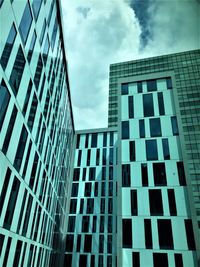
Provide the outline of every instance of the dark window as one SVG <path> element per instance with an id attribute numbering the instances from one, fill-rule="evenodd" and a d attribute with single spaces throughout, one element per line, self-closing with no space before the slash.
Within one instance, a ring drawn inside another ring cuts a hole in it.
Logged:
<path id="1" fill-rule="evenodd" d="M 17 112 L 17 109 L 15 105 L 14 105 L 12 113 L 10 119 L 7 130 L 3 145 L 2 150 L 5 155 L 7 152 L 10 141 L 12 134 L 16 118 L 18 110 Z"/>
<path id="2" fill-rule="evenodd" d="M 20 136 L 18 145 L 16 153 L 14 162 L 14 166 L 18 172 L 19 172 L 21 165 L 23 157 L 26 144 L 28 133 L 24 125 L 23 125 Z"/>
<path id="3" fill-rule="evenodd" d="M 122 187 L 130 187 L 131 183 L 131 178 L 130 169 L 130 165 L 128 164 L 123 164 L 122 167 Z"/>
<path id="4" fill-rule="evenodd" d="M 21 46 L 19 46 L 19 47 L 14 64 L 14 66 L 13 66 L 9 81 L 10 84 L 13 92 L 15 96 L 17 95 L 20 84 L 24 69 L 25 69 L 25 63 L 26 63 L 23 52 Z"/>
<path id="5" fill-rule="evenodd" d="M 82 150 L 79 150 L 78 153 L 78 157 L 77 166 L 80 166 L 81 164 L 81 162 Z"/>
<path id="6" fill-rule="evenodd" d="M 104 182 L 102 182 L 101 185 L 101 196 L 105 196 L 106 183 Z"/>
<path id="7" fill-rule="evenodd" d="M 137 196 L 137 190 L 131 190 L 131 214 L 132 216 L 136 216 L 138 215 L 138 211 Z"/>
<path id="8" fill-rule="evenodd" d="M 20 214 L 18 222 L 17 229 L 16 233 L 19 234 L 19 231 L 22 223 L 22 219 L 24 214 L 25 208 L 24 210 L 26 199 L 27 201 L 27 190 L 25 189 L 22 203 L 21 208 Z"/>
<path id="9" fill-rule="evenodd" d="M 129 146 L 130 160 L 131 162 L 136 160 L 136 156 L 135 153 L 136 155 L 135 150 L 135 141 L 129 141 Z"/>
<path id="10" fill-rule="evenodd" d="M 5 251 L 3 265 L 1 266 L 6 267 L 7 266 L 8 254 L 9 256 L 11 241 L 11 237 L 8 237 L 8 239 L 6 249 Z"/>
<path id="11" fill-rule="evenodd" d="M 140 256 L 139 252 L 132 252 L 132 267 L 140 267 Z"/>
<path id="12" fill-rule="evenodd" d="M 140 81 L 138 82 L 137 83 L 137 89 L 138 93 L 142 93 L 143 89 L 142 88 L 142 82 Z"/>
<path id="13" fill-rule="evenodd" d="M 165 163 L 153 163 L 153 168 L 154 180 L 155 186 L 166 186 L 167 184 L 166 176 Z"/>
<path id="14" fill-rule="evenodd" d="M 51 45 L 53 51 L 55 43 L 57 33 L 58 25 L 57 19 L 56 17 L 55 21 L 52 34 L 51 39 Z"/>
<path id="15" fill-rule="evenodd" d="M 10 179 L 11 174 L 11 170 L 8 168 L 6 172 L 6 173 L 3 185 L 0 196 L 0 217 L 2 212 L 2 211 L 6 195 Z M 2 181 L 1 182 L 2 184 Z"/>
<path id="16" fill-rule="evenodd" d="M 107 256 L 107 267 L 112 267 L 113 266 L 112 263 L 112 256 Z M 108 244 L 108 249 L 111 248 L 112 248 L 112 246 Z M 107 253 L 111 253 L 113 252 L 109 252 Z"/>
<path id="17" fill-rule="evenodd" d="M 77 183 L 73 183 L 72 186 L 71 197 L 77 197 L 78 193 L 78 188 L 79 184 Z"/>
<path id="18" fill-rule="evenodd" d="M 129 139 L 129 121 L 122 121 L 122 139 Z"/>
<path id="19" fill-rule="evenodd" d="M 112 228 L 113 230 L 112 223 L 112 216 L 108 216 L 108 233 L 112 233 Z"/>
<path id="20" fill-rule="evenodd" d="M 44 19 L 44 21 L 41 32 L 39 40 L 41 45 L 42 45 L 44 37 L 44 35 L 46 27 L 46 19 Z"/>
<path id="21" fill-rule="evenodd" d="M 161 220 L 163 219 L 158 219 L 157 221 L 158 227 L 158 231 L 159 243 L 160 249 L 174 249 L 173 240 L 172 231 L 171 220 L 167 219 Z"/>
<path id="22" fill-rule="evenodd" d="M 26 96 L 24 103 L 22 112 L 25 117 L 26 113 L 29 101 L 32 88 L 32 82 L 30 79 L 27 91 Z"/>
<path id="23" fill-rule="evenodd" d="M 151 137 L 157 137 L 162 136 L 161 129 L 161 127 L 160 118 L 154 118 L 149 120 L 150 122 L 150 131 Z"/>
<path id="24" fill-rule="evenodd" d="M 96 165 L 98 166 L 100 163 L 100 149 L 97 149 L 96 152 Z"/>
<path id="25" fill-rule="evenodd" d="M 144 119 L 140 119 L 142 120 L 139 120 L 139 128 L 140 138 L 144 138 L 145 136 L 145 124 Z"/>
<path id="26" fill-rule="evenodd" d="M 144 223 L 145 237 L 145 245 L 147 249 L 152 249 L 152 232 L 151 223 L 151 219 L 144 219 Z"/>
<path id="27" fill-rule="evenodd" d="M 97 140 L 98 136 L 97 133 L 92 133 L 91 142 L 91 147 L 97 147 Z"/>
<path id="28" fill-rule="evenodd" d="M 76 147 L 76 148 L 80 148 L 80 134 L 77 134 Z"/>
<path id="29" fill-rule="evenodd" d="M 110 146 L 113 146 L 114 138 L 114 132 L 110 132 Z"/>
<path id="30" fill-rule="evenodd" d="M 91 149 L 88 149 L 87 154 L 87 166 L 91 166 L 90 165 L 91 151 Z"/>
<path id="31" fill-rule="evenodd" d="M 11 53 L 12 51 L 13 45 L 17 34 L 14 24 L 13 24 L 10 30 L 8 37 L 6 41 L 5 47 L 4 47 L 0 61 L 3 69 L 5 70 L 6 67 Z"/>
<path id="32" fill-rule="evenodd" d="M 42 73 L 43 65 L 41 55 L 39 55 L 38 62 L 37 61 L 37 66 L 34 78 L 34 83 L 37 91 L 39 87 L 39 86 Z"/>
<path id="33" fill-rule="evenodd" d="M 146 147 L 146 154 L 147 160 L 158 160 L 157 142 L 156 140 L 147 140 L 145 141 Z"/>
<path id="34" fill-rule="evenodd" d="M 106 167 L 102 167 L 102 180 L 105 180 L 106 178 Z"/>
<path id="35" fill-rule="evenodd" d="M 39 157 L 37 152 L 36 150 L 33 163 L 32 168 L 30 179 L 29 183 L 29 187 L 32 189 L 33 189 L 34 183 L 36 179 L 36 174 L 38 165 Z"/>
<path id="36" fill-rule="evenodd" d="M 147 83 L 147 90 L 148 92 L 157 91 L 157 85 L 156 80 L 148 80 Z"/>
<path id="37" fill-rule="evenodd" d="M 80 212 L 78 213 L 82 214 L 83 213 L 84 205 L 84 199 L 80 199 Z"/>
<path id="38" fill-rule="evenodd" d="M 48 25 L 50 25 L 51 17 L 52 17 L 52 13 L 54 5 L 54 1 L 52 1 L 49 13 L 48 18 Z"/>
<path id="39" fill-rule="evenodd" d="M 89 134 L 86 134 L 85 137 L 85 148 L 88 148 L 89 136 Z"/>
<path id="40" fill-rule="evenodd" d="M 87 208 L 86 213 L 89 214 L 93 214 L 94 212 L 94 200 L 92 197 L 91 199 L 87 199 Z"/>
<path id="41" fill-rule="evenodd" d="M 80 252 L 81 238 L 81 234 L 78 234 L 77 237 L 77 246 L 76 251 L 79 252 Z"/>
<path id="42" fill-rule="evenodd" d="M 129 96 L 128 99 L 128 106 L 129 114 L 129 118 L 134 118 L 134 107 L 133 96 Z"/>
<path id="43" fill-rule="evenodd" d="M 85 184 L 85 189 L 84 196 L 89 197 L 91 196 L 91 183 L 87 182 Z"/>
<path id="44" fill-rule="evenodd" d="M 153 95 L 151 94 L 144 94 L 143 97 L 143 105 L 144 117 L 154 116 L 154 112 L 153 99 Z"/>
<path id="45" fill-rule="evenodd" d="M 178 172 L 179 182 L 181 186 L 185 186 L 186 184 L 186 180 L 184 168 L 183 162 L 177 162 L 177 168 Z"/>
<path id="46" fill-rule="evenodd" d="M 12 186 L 9 201 L 7 207 L 6 213 L 5 216 L 4 223 L 3 227 L 7 229 L 7 230 L 11 230 L 10 229 L 12 222 L 13 216 L 15 209 L 15 207 L 17 200 L 20 184 L 19 180 L 15 177 L 14 178 L 13 184 Z"/>
<path id="47" fill-rule="evenodd" d="M 113 182 L 109 182 L 109 196 L 113 196 Z"/>
<path id="48" fill-rule="evenodd" d="M 182 254 L 176 253 L 174 254 L 175 262 L 175 267 L 184 267 L 183 263 Z"/>
<path id="49" fill-rule="evenodd" d="M 74 232 L 76 220 L 76 217 L 74 216 L 69 216 L 68 225 L 68 232 Z"/>
<path id="50" fill-rule="evenodd" d="M 75 236 L 71 234 L 67 234 L 66 239 L 66 252 L 72 252 L 73 250 L 74 237 Z"/>
<path id="51" fill-rule="evenodd" d="M 106 158 L 107 154 L 106 156 L 107 152 L 106 154 L 106 148 L 103 148 L 102 160 L 102 164 L 105 165 L 106 165 L 107 157 Z"/>
<path id="52" fill-rule="evenodd" d="M 142 186 L 148 186 L 148 171 L 147 164 L 146 163 L 142 163 L 141 165 L 141 169 L 142 181 Z"/>
<path id="53" fill-rule="evenodd" d="M 91 257 L 90 266 L 93 267 L 95 266 L 95 255 L 91 255 Z"/>
<path id="54" fill-rule="evenodd" d="M 101 198 L 100 207 L 100 213 L 105 213 L 105 198 Z"/>
<path id="55" fill-rule="evenodd" d="M 152 216 L 157 215 L 162 216 L 163 214 L 163 207 L 162 198 L 162 194 L 160 189 L 151 189 L 153 190 L 149 190 L 149 195 L 150 211 L 150 215 Z"/>
<path id="56" fill-rule="evenodd" d="M 3 234 L 0 234 L 0 257 L 1 255 L 2 250 L 5 237 Z"/>
<path id="57" fill-rule="evenodd" d="M 85 181 L 86 179 L 86 173 L 87 169 L 85 168 L 83 168 L 82 171 L 82 181 Z"/>
<path id="58" fill-rule="evenodd" d="M 22 229 L 22 235 L 25 236 L 27 232 L 29 219 L 30 219 L 31 211 L 32 204 L 33 198 L 30 194 L 29 196 L 28 203 L 27 205 L 25 217 L 24 223 Z"/>
<path id="59" fill-rule="evenodd" d="M 76 212 L 77 203 L 77 199 L 71 199 L 70 204 L 70 212 L 71 214 L 75 214 Z"/>
<path id="60" fill-rule="evenodd" d="M 93 221 L 92 232 L 95 233 L 96 231 L 97 217 L 98 216 L 93 216 Z"/>
<path id="61" fill-rule="evenodd" d="M 170 158 L 169 146 L 168 139 L 167 138 L 163 139 L 162 138 L 162 142 L 163 154 L 165 160 L 171 159 Z"/>
<path id="62" fill-rule="evenodd" d="M 21 253 L 22 245 L 22 241 L 18 240 L 17 243 L 16 250 L 15 251 L 15 255 L 13 263 L 13 266 L 19 266 L 20 255 Z"/>
<path id="63" fill-rule="evenodd" d="M 75 168 L 74 171 L 73 177 L 73 181 L 79 181 L 80 173 L 80 168 Z"/>
<path id="64" fill-rule="evenodd" d="M 95 180 L 96 174 L 96 168 L 95 167 L 91 167 L 90 169 L 89 167 L 89 181 Z"/>
<path id="65" fill-rule="evenodd" d="M 42 2 L 42 0 L 33 0 L 32 6 L 35 19 L 36 20 L 37 20 L 41 6 Z"/>
<path id="66" fill-rule="evenodd" d="M 35 30 L 34 30 L 30 45 L 27 58 L 29 63 L 30 63 L 33 53 L 35 45 L 37 35 L 36 37 L 36 33 Z"/>
<path id="67" fill-rule="evenodd" d="M 167 253 L 153 253 L 153 261 L 154 267 L 162 267 L 160 266 L 164 267 L 168 267 L 168 258 Z"/>
<path id="68" fill-rule="evenodd" d="M 109 165 L 113 165 L 113 155 L 114 157 L 113 152 L 113 148 L 110 148 L 109 151 Z"/>
<path id="69" fill-rule="evenodd" d="M 170 77 L 166 78 L 167 89 L 172 89 L 172 81 Z"/>
<path id="70" fill-rule="evenodd" d="M 173 135 L 179 135 L 178 124 L 177 125 L 177 120 L 176 116 L 172 116 L 171 119 L 172 129 Z"/>
<path id="71" fill-rule="evenodd" d="M 102 233 L 104 232 L 105 216 L 100 216 L 100 221 L 99 232 Z"/>
<path id="72" fill-rule="evenodd" d="M 28 2 L 27 2 L 22 18 L 20 24 L 19 29 L 23 43 L 25 44 L 28 36 L 29 32 L 32 22 L 32 17 L 30 7 Z"/>
<path id="73" fill-rule="evenodd" d="M 0 86 L 0 130 L 1 132 L 2 127 L 5 117 L 7 110 L 9 104 L 10 98 L 11 97 L 6 85 L 3 79 Z"/>
<path id="74" fill-rule="evenodd" d="M 35 119 L 36 112 L 38 103 L 38 101 L 35 93 L 34 93 L 31 106 L 29 115 L 27 124 L 29 128 L 30 131 L 32 131 L 33 126 Z"/>
<path id="75" fill-rule="evenodd" d="M 168 199 L 169 203 L 170 215 L 172 216 L 176 216 L 177 214 L 176 203 L 174 189 L 169 189 L 167 190 L 168 194 Z"/>
<path id="76" fill-rule="evenodd" d="M 87 216 L 83 216 L 82 221 L 82 232 L 88 232 L 89 230 L 89 218 L 91 217 Z"/>
<path id="77" fill-rule="evenodd" d="M 122 240 L 123 244 L 123 248 L 132 248 L 132 220 L 130 219 L 122 219 L 122 230 L 123 242 Z"/>
<path id="78" fill-rule="evenodd" d="M 94 196 L 98 196 L 98 182 L 95 182 Z"/>
<path id="79" fill-rule="evenodd" d="M 104 251 L 104 235 L 99 235 L 99 253 L 103 253 Z M 101 266 L 103 267 L 103 265 Z"/>
<path id="80" fill-rule="evenodd" d="M 46 65 L 48 55 L 50 44 L 49 45 L 49 40 L 48 35 L 47 35 L 45 43 L 43 50 L 42 56 L 43 58 L 44 64 Z"/>
<path id="81" fill-rule="evenodd" d="M 72 265 L 72 254 L 65 254 L 64 259 L 64 266 L 68 266 L 71 267 Z"/>
<path id="82" fill-rule="evenodd" d="M 112 253 L 112 235 L 108 235 L 107 238 L 107 253 Z M 112 267 L 112 265 L 110 266 Z"/>
<path id="83" fill-rule="evenodd" d="M 188 247 L 189 250 L 196 250 L 194 235 L 192 223 L 192 220 L 190 219 L 186 219 L 184 220 L 185 224 L 186 235 Z"/>
<path id="84" fill-rule="evenodd" d="M 109 180 L 113 180 L 113 167 L 111 165 L 109 168 Z"/>
<path id="85" fill-rule="evenodd" d="M 87 265 L 87 255 L 80 255 L 79 260 L 79 267 L 86 267 Z"/>
<path id="86" fill-rule="evenodd" d="M 106 147 L 107 145 L 107 133 L 105 131 L 103 134 L 103 147 Z"/>
<path id="87" fill-rule="evenodd" d="M 87 234 L 85 235 L 84 246 L 84 252 L 87 252 L 85 253 L 90 252 L 91 252 L 92 248 L 92 235 Z"/>
<path id="88" fill-rule="evenodd" d="M 159 114 L 161 115 L 165 115 L 164 101 L 163 97 L 163 93 L 161 92 L 159 92 L 158 95 L 158 100 Z"/>
<path id="89" fill-rule="evenodd" d="M 124 95 L 128 94 L 128 83 L 125 83 L 121 85 L 121 94 Z"/>

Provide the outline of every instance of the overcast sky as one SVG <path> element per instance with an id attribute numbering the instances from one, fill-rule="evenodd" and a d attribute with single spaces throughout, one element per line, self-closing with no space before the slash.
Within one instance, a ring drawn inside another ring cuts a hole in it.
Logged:
<path id="1" fill-rule="evenodd" d="M 107 127 L 108 99 L 109 77 L 109 65 L 112 63 L 137 59 L 164 54 L 184 51 L 192 49 L 200 48 L 200 0 L 129 0 L 62 0 L 65 40 L 67 51 L 67 56 L 74 117 L 76 130 L 81 129 Z"/>

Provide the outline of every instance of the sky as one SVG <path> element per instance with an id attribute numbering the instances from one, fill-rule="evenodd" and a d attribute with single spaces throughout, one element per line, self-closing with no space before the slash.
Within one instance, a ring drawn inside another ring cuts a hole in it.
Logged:
<path id="1" fill-rule="evenodd" d="M 200 0 L 92 0 L 61 0 L 63 17 L 64 35 L 67 54 L 68 69 L 75 125 L 75 130 L 107 127 L 108 113 L 109 68 L 109 64 L 171 53 L 185 51 L 200 48 Z"/>

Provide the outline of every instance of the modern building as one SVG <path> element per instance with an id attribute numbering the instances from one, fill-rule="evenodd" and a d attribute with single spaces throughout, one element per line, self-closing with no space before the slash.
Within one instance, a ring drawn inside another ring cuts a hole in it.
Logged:
<path id="1" fill-rule="evenodd" d="M 0 19 L 1 31 L 0 38 L 1 42 L 0 49 L 0 266 L 4 267 L 29 266 L 62 266 L 65 247 L 66 209 L 69 192 L 72 151 L 74 135 L 74 130 L 67 69 L 67 63 L 65 54 L 59 2 L 54 0 L 48 1 L 39 0 L 23 1 L 14 1 L 0 0 Z"/>
<path id="2" fill-rule="evenodd" d="M 200 171 L 200 121 L 198 113 L 200 109 L 200 50 L 115 64 L 110 66 L 109 117 L 109 128 L 78 131 L 74 130 L 65 48 L 64 43 L 61 10 L 59 0 L 38 0 L 16 1 L 0 0 L 0 20 L 1 25 L 0 48 L 0 267 L 45 267 L 49 266 L 68 267 L 110 266 L 117 267 L 194 267 L 198 266 L 200 246 L 200 187 L 199 183 Z"/>

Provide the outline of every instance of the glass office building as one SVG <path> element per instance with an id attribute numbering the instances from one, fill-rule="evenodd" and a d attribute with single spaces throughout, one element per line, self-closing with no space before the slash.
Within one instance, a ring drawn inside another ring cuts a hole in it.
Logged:
<path id="1" fill-rule="evenodd" d="M 25 1 L 14 1 L 0 0 L 0 38 L 1 42 L 0 49 L 0 266 L 29 266 L 61 266 L 65 248 L 64 235 L 66 224 L 66 208 L 68 197 L 68 192 L 74 131 L 68 78 L 62 31 L 59 1 L 42 1 L 37 0 Z"/>

